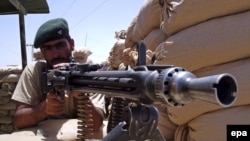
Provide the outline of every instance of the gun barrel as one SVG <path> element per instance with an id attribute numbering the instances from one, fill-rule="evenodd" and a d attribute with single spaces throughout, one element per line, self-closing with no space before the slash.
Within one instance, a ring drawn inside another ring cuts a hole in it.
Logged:
<path id="1" fill-rule="evenodd" d="M 225 107 L 231 106 L 236 100 L 234 93 L 238 92 L 237 91 L 237 84 L 235 78 L 231 75 L 226 73 L 198 78 L 193 74 L 184 70 L 185 69 L 179 68 L 171 68 L 164 72 L 164 74 L 160 79 L 162 80 L 159 85 L 158 89 L 162 89 L 162 92 L 157 94 L 157 95 L 161 95 L 169 105 L 178 106 L 180 105 L 189 103 L 195 99 L 198 99 L 213 103 L 215 103 Z"/>
<path id="2" fill-rule="evenodd" d="M 220 74 L 218 75 L 217 75 L 205 77 L 194 79 L 189 82 L 189 93 L 190 91 L 192 97 L 210 102 L 215 103 L 217 103 L 222 106 L 229 106 L 233 104 L 235 102 L 236 98 L 233 93 L 237 91 L 237 87 L 234 78 L 229 74 Z"/>

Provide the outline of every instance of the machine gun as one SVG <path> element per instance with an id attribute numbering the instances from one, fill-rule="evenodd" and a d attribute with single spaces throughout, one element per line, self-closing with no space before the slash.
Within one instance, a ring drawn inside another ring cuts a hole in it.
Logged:
<path id="1" fill-rule="evenodd" d="M 58 91 L 65 90 L 73 90 L 85 92 L 100 93 L 108 96 L 126 98 L 138 101 L 146 105 L 155 102 L 160 102 L 170 106 L 181 106 L 190 103 L 195 99 L 199 99 L 218 104 L 224 107 L 230 106 L 236 99 L 233 94 L 237 91 L 237 86 L 234 77 L 227 73 L 204 77 L 200 78 L 196 78 L 195 75 L 180 67 L 168 66 L 139 66 L 132 69 L 121 71 L 98 71 L 99 65 L 81 64 L 72 64 L 68 67 L 63 69 L 53 70 L 44 73 L 43 88 L 43 92 L 46 93 L 52 88 Z M 151 112 L 151 107 L 149 111 Z"/>
<path id="2" fill-rule="evenodd" d="M 72 64 L 64 69 L 49 70 L 48 72 L 44 72 L 42 92 L 45 93 L 52 89 L 56 89 L 57 91 L 61 91 L 61 89 L 73 90 L 85 92 L 100 93 L 109 96 L 126 98 L 134 100 L 138 100 L 142 103 L 147 104 L 151 104 L 154 102 L 160 102 L 172 106 L 180 106 L 189 103 L 195 99 L 199 99 L 221 105 L 223 107 L 231 105 L 236 99 L 233 93 L 237 91 L 237 86 L 236 81 L 233 76 L 227 73 L 204 77 L 198 78 L 193 74 L 180 67 L 152 65 L 144 66 L 138 66 L 132 69 L 117 71 L 98 71 L 97 68 L 100 68 L 100 65 L 82 64 Z"/>
<path id="3" fill-rule="evenodd" d="M 160 102 L 168 106 L 182 106 L 191 102 L 195 99 L 198 99 L 217 104 L 227 108 L 235 102 L 236 98 L 234 94 L 237 90 L 237 84 L 235 78 L 231 75 L 227 73 L 198 78 L 195 75 L 181 67 L 177 67 L 170 65 L 140 65 L 133 68 L 129 68 L 126 70 L 104 71 L 99 70 L 102 66 L 98 64 L 81 64 L 71 63 L 68 67 L 43 72 L 42 89 L 43 93 L 46 93 L 53 89 L 57 91 L 71 90 L 83 92 L 98 93 L 113 97 L 127 98 L 139 102 L 139 107 L 131 107 L 126 109 L 124 121 L 117 125 L 102 141 L 108 141 L 117 140 L 121 141 L 130 140 L 141 140 L 152 139 L 161 141 L 165 139 L 161 135 L 157 127 L 158 121 L 158 112 L 156 108 L 149 105 L 155 102 Z"/>

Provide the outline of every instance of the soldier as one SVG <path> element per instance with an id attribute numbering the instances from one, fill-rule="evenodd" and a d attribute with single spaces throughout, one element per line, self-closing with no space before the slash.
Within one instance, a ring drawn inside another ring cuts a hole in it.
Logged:
<path id="1" fill-rule="evenodd" d="M 41 87 L 41 74 L 44 69 L 54 69 L 69 65 L 71 53 L 74 49 L 74 40 L 70 36 L 69 31 L 68 24 L 66 20 L 61 18 L 57 18 L 48 21 L 41 25 L 36 34 L 34 42 L 34 47 L 40 49 L 44 57 L 45 61 L 36 61 L 31 63 L 27 65 L 22 74 L 14 92 L 12 99 L 17 102 L 16 112 L 14 116 L 14 124 L 16 129 L 19 129 L 34 126 L 43 121 L 50 118 L 76 118 L 76 110 L 75 100 L 81 98 L 80 93 L 75 91 L 69 91 L 65 93 L 65 100 L 62 102 L 58 96 L 54 93 L 50 92 L 46 95 L 42 94 Z M 104 117 L 104 97 L 99 94 L 95 94 L 90 97 L 89 98 L 91 106 L 89 106 L 93 120 L 93 129 L 98 130 L 102 126 Z"/>

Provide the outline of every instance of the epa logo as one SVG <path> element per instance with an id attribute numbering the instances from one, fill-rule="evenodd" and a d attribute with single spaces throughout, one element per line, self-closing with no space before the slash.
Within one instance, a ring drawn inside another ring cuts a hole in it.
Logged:
<path id="1" fill-rule="evenodd" d="M 231 131 L 231 136 L 235 136 L 237 138 L 243 136 L 247 137 L 245 136 L 247 136 L 247 131 Z"/>
<path id="2" fill-rule="evenodd" d="M 250 141 L 250 135 L 248 135 L 248 132 L 250 132 L 250 125 L 227 125 L 227 141 Z"/>

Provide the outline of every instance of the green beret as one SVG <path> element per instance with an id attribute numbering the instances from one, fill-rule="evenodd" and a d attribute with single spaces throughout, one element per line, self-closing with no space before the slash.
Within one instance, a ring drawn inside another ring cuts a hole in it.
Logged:
<path id="1" fill-rule="evenodd" d="M 62 18 L 56 18 L 58 19 L 53 19 L 48 21 L 41 25 L 36 34 L 34 42 L 34 47 L 37 48 L 38 48 L 43 44 L 49 41 L 60 39 L 67 37 L 71 37 L 69 35 L 69 31 L 68 24 L 66 20 Z"/>

